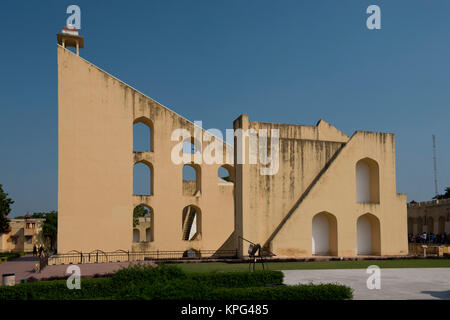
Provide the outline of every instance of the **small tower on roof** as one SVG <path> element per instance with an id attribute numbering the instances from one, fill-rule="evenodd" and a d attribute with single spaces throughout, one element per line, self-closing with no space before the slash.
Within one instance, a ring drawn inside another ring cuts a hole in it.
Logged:
<path id="1" fill-rule="evenodd" d="M 58 34 L 57 35 L 58 44 L 65 48 L 68 47 L 72 47 L 76 48 L 76 54 L 79 55 L 79 50 L 80 48 L 84 48 L 84 38 L 81 36 L 79 36 L 78 29 L 73 26 L 69 25 L 70 26 L 65 26 L 62 28 L 62 32 Z"/>

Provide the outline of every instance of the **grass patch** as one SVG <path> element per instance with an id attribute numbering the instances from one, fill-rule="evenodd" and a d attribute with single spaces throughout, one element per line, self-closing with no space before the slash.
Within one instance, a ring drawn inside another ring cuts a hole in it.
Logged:
<path id="1" fill-rule="evenodd" d="M 7 261 L 9 261 L 20 257 L 24 255 L 26 253 L 20 252 L 13 252 L 11 253 L 0 253 L 0 263 Z"/>
<path id="2" fill-rule="evenodd" d="M 382 268 L 450 268 L 450 259 L 394 259 L 392 260 L 369 260 L 347 261 L 322 261 L 300 262 L 272 262 L 266 263 L 266 268 L 269 270 L 302 270 L 325 269 L 364 269 L 371 265 L 376 265 Z M 185 263 L 177 264 L 181 269 L 187 272 L 226 272 L 249 271 L 249 263 L 232 263 L 212 262 L 210 263 Z M 262 268 L 259 263 L 255 269 L 261 270 Z"/>

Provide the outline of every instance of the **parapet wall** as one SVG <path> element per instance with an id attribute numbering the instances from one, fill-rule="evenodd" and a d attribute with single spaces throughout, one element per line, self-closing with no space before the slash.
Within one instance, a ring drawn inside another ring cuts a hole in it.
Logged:
<path id="1" fill-rule="evenodd" d="M 408 208 L 423 207 L 441 206 L 444 205 L 450 205 L 450 199 L 439 199 L 441 200 L 436 200 L 420 202 L 410 202 L 407 204 Z"/>

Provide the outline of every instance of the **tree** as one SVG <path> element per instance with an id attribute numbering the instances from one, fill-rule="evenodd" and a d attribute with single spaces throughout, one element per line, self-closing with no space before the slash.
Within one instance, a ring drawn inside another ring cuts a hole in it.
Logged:
<path id="1" fill-rule="evenodd" d="M 228 182 L 234 182 L 232 181 L 230 176 L 224 176 L 226 177 L 222 177 L 220 178 Z"/>
<path id="2" fill-rule="evenodd" d="M 48 239 L 48 240 L 50 244 L 50 248 L 54 248 L 56 244 L 57 238 L 57 226 L 58 222 L 57 212 L 55 211 L 50 211 L 52 212 L 45 213 L 44 216 L 45 219 L 43 227 L 43 234 L 44 238 Z"/>
<path id="3" fill-rule="evenodd" d="M 10 198 L 8 198 L 8 194 L 4 192 L 1 183 L 0 186 L 0 234 L 9 232 L 10 231 L 9 220 L 8 221 L 7 216 L 11 211 L 11 205 L 15 202 Z"/>
<path id="4" fill-rule="evenodd" d="M 450 197 L 450 187 L 448 187 L 445 189 L 445 193 L 443 194 L 436 195 L 436 196 L 432 198 L 438 200 L 445 199 L 449 199 Z"/>

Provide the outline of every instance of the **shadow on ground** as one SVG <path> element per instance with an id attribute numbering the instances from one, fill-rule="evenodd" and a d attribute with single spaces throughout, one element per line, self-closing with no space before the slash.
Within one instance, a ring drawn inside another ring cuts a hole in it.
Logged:
<path id="1" fill-rule="evenodd" d="M 20 261 L 25 261 L 23 262 L 30 261 L 34 261 L 38 262 L 39 261 L 39 257 L 37 256 L 22 256 L 22 257 L 11 260 L 12 261 L 16 261 L 20 259 Z"/>

